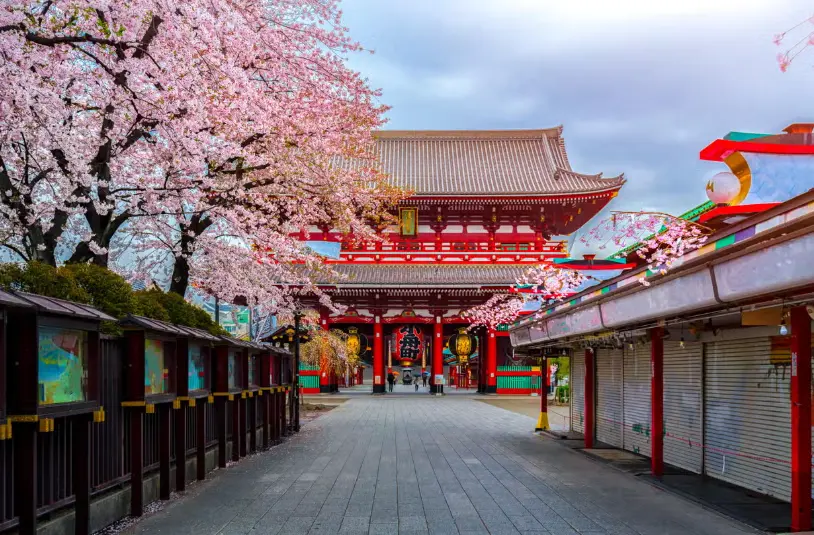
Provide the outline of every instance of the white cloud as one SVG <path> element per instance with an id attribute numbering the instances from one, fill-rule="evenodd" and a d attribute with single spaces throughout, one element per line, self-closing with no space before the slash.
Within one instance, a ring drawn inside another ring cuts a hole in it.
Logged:
<path id="1" fill-rule="evenodd" d="M 436 75 L 426 77 L 415 81 L 417 85 L 416 89 L 429 96 L 441 99 L 464 99 L 473 95 L 477 85 L 475 79 L 469 75 L 456 73 L 449 73 L 451 74 Z"/>
<path id="2" fill-rule="evenodd" d="M 814 120 L 814 105 L 810 97 L 814 82 L 814 49 L 804 55 L 789 73 L 781 74 L 776 66 L 772 36 L 808 18 L 814 10 L 810 0 L 683 0 L 677 3 L 648 0 L 575 0 L 557 3 L 537 0 L 420 0 L 385 2 L 378 0 L 343 0 L 351 35 L 379 53 L 358 66 L 384 92 L 383 103 L 393 105 L 390 128 L 537 128 L 564 124 L 570 159 L 576 171 L 614 175 L 623 171 L 630 181 L 617 200 L 621 208 L 662 210 L 678 214 L 704 201 L 705 176 L 721 170 L 721 164 L 699 161 L 701 148 L 730 131 L 776 132 L 790 123 Z"/>

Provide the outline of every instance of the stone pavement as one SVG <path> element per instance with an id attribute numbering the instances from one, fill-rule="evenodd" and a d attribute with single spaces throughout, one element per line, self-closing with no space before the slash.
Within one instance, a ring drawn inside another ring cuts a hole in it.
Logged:
<path id="1" fill-rule="evenodd" d="M 618 534 L 713 534 L 754 533 L 746 528 L 564 447 L 553 440 L 533 435 L 534 419 L 461 396 L 436 397 L 354 397 L 305 426 L 299 435 L 279 446 L 218 472 L 208 481 L 131 528 L 132 533 L 193 534 L 439 534 Z"/>

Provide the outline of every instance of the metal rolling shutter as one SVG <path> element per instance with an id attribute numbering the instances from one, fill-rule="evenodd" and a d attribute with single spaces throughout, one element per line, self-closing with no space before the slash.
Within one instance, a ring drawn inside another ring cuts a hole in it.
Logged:
<path id="1" fill-rule="evenodd" d="M 789 380 L 790 371 L 788 366 L 774 366 L 770 361 L 770 338 L 752 338 L 710 343 L 706 344 L 706 368 L 704 432 L 705 451 L 704 470 L 707 475 L 785 500 L 790 500 L 790 460 L 791 444 Z"/>
<path id="2" fill-rule="evenodd" d="M 609 445 L 621 448 L 623 443 L 623 351 L 619 349 L 598 349 L 596 355 L 596 373 L 597 377 L 596 412 L 597 439 Z"/>
<path id="3" fill-rule="evenodd" d="M 650 345 L 643 346 L 635 343 L 634 349 L 624 348 L 624 369 L 623 406 L 624 412 L 623 445 L 624 449 L 649 457 L 651 453 L 650 435 L 651 421 L 651 364 Z"/>
<path id="4" fill-rule="evenodd" d="M 570 397 L 571 403 L 571 429 L 576 432 L 584 433 L 585 387 L 585 355 L 584 350 L 578 349 L 573 352 L 571 359 L 569 385 L 570 383 L 571 393 Z"/>
<path id="5" fill-rule="evenodd" d="M 665 428 L 664 445 L 664 461 L 668 464 L 699 474 L 703 471 L 703 417 L 702 408 L 703 382 L 702 378 L 703 362 L 703 345 L 698 342 L 687 342 L 682 349 L 679 341 L 665 341 L 664 346 L 664 424 Z"/>

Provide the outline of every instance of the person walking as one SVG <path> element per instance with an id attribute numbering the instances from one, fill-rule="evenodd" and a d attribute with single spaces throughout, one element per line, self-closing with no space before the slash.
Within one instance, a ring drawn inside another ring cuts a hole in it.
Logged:
<path id="1" fill-rule="evenodd" d="M 389 392 L 393 392 L 394 385 L 395 381 L 395 377 L 393 373 L 392 372 L 388 374 L 387 379 L 389 387 Z"/>
<path id="2" fill-rule="evenodd" d="M 412 382 L 414 382 L 415 388 L 415 392 L 418 392 L 419 388 L 419 382 L 417 378 Z"/>
<path id="3" fill-rule="evenodd" d="M 427 385 L 427 380 L 428 378 L 426 374 L 427 373 L 423 374 L 422 375 L 422 379 L 423 385 L 426 389 Z"/>

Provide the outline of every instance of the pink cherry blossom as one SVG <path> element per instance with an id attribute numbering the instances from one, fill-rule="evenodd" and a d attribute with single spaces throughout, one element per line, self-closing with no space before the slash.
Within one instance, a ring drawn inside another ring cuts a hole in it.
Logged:
<path id="1" fill-rule="evenodd" d="M 782 53 L 777 55 L 777 61 L 781 72 L 786 72 L 790 66 L 800 54 L 807 50 L 810 46 L 814 45 L 814 33 L 809 32 L 805 27 L 807 22 L 811 23 L 814 22 L 814 16 L 798 23 L 794 26 L 783 32 L 775 35 L 773 42 L 777 45 L 787 41 L 793 43 Z M 790 36 L 790 39 L 785 39 Z"/>
<path id="2" fill-rule="evenodd" d="M 484 303 L 466 310 L 462 315 L 470 320 L 470 329 L 480 326 L 486 326 L 494 328 L 502 324 L 510 324 L 519 316 L 524 306 L 525 302 L 523 298 L 516 294 L 495 294 Z"/>
<path id="3" fill-rule="evenodd" d="M 652 271 L 664 274 L 670 269 L 675 261 L 685 254 L 702 246 L 707 240 L 708 229 L 698 224 L 668 214 L 647 212 L 615 212 L 611 217 L 601 221 L 580 239 L 585 243 L 597 242 L 605 244 L 611 242 L 618 248 L 623 249 L 637 243 L 640 244 L 635 253 L 646 262 Z"/>
<path id="4" fill-rule="evenodd" d="M 377 167 L 373 131 L 384 124 L 380 93 L 346 65 L 347 56 L 363 49 L 346 34 L 337 0 L 292 0 L 284 2 L 256 2 L 249 0 L 192 0 L 182 3 L 159 0 L 8 0 L 0 10 L 0 164 L 0 244 L 23 258 L 55 263 L 57 247 L 68 247 L 72 261 L 117 262 L 133 254 L 142 270 L 168 269 L 173 289 L 203 288 L 227 300 L 239 296 L 283 304 L 298 292 L 317 291 L 312 282 L 322 260 L 299 244 L 313 226 L 326 226 L 364 240 L 378 239 L 369 221 L 381 221 L 386 208 L 402 194 L 389 187 Z M 357 161 L 351 169 L 334 165 L 338 160 Z"/>

